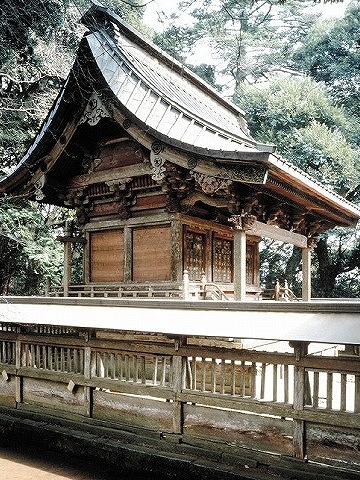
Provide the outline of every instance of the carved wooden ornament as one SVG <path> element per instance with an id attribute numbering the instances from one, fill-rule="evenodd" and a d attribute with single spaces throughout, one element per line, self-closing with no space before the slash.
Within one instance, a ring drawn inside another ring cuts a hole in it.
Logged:
<path id="1" fill-rule="evenodd" d="M 96 92 L 93 92 L 90 98 L 82 116 L 79 123 L 87 123 L 91 126 L 95 126 L 101 119 L 107 117 L 112 117 L 111 116 L 101 101 Z"/>

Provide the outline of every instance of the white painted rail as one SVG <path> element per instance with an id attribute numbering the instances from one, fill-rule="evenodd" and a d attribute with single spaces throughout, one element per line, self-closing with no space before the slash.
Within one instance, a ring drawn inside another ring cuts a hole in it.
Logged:
<path id="1" fill-rule="evenodd" d="M 124 330 L 143 331 L 176 335 L 193 335 L 213 337 L 225 337 L 313 342 L 347 344 L 360 344 L 360 301 L 292 302 L 221 302 L 162 300 L 91 298 L 6 297 L 1 297 L 0 302 L 0 321 L 20 323 L 45 324 L 91 328 L 105 328 L 113 330 Z"/>

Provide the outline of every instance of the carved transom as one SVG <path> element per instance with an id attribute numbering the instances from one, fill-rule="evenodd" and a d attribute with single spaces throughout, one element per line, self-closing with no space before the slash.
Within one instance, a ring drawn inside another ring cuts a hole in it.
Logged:
<path id="1" fill-rule="evenodd" d="M 218 190 L 223 190 L 227 192 L 232 183 L 232 180 L 226 180 L 203 174 L 194 172 L 192 175 L 195 180 L 198 184 L 203 192 L 206 194 L 211 195 L 215 194 Z"/>

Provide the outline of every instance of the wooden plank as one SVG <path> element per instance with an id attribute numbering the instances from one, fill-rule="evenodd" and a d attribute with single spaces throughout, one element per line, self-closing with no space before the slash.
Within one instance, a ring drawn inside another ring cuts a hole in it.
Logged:
<path id="1" fill-rule="evenodd" d="M 68 383 L 64 384 L 64 383 L 41 379 L 27 378 L 23 378 L 23 402 L 29 405 L 36 405 L 48 408 L 52 412 L 59 410 L 66 411 L 70 413 L 77 413 L 81 415 L 86 414 L 86 410 L 84 390 L 82 386 L 76 385 L 76 388 L 70 392 L 67 388 Z"/>
<path id="2" fill-rule="evenodd" d="M 169 402 L 136 396 L 131 396 L 97 390 L 93 392 L 93 418 L 109 422 L 113 422 L 119 425 L 128 425 L 151 429 L 160 432 L 173 432 L 174 428 L 173 422 L 174 414 L 174 404 Z"/>
<path id="3" fill-rule="evenodd" d="M 272 399 L 273 401 L 277 401 L 278 395 L 278 365 L 274 364 L 273 367 L 273 390 Z"/>
<path id="4" fill-rule="evenodd" d="M 307 454 L 310 461 L 315 460 L 320 461 L 324 464 L 333 464 L 337 461 L 339 466 L 350 465 L 352 469 L 356 469 L 360 471 L 360 428 L 354 429 L 329 425 L 324 425 L 308 422 L 306 428 L 307 446 Z"/>
<path id="5" fill-rule="evenodd" d="M 284 395 L 284 402 L 287 403 L 289 402 L 289 369 L 288 365 L 283 365 L 284 373 Z"/>
<path id="6" fill-rule="evenodd" d="M 249 414 L 245 416 L 241 413 L 234 411 L 226 411 L 219 409 L 215 409 L 197 405 L 186 404 L 184 407 L 184 435 L 189 435 L 203 439 L 229 443 L 235 447 L 240 446 L 259 451 L 265 451 L 274 453 L 291 455 L 292 451 L 292 445 L 291 438 L 293 423 L 291 420 L 283 420 L 279 418 Z"/>
<path id="7" fill-rule="evenodd" d="M 326 402 L 326 407 L 327 409 L 331 409 L 332 408 L 333 394 L 333 375 L 331 372 L 327 372 L 327 383 Z"/>
<path id="8" fill-rule="evenodd" d="M 354 405 L 354 412 L 359 413 L 360 411 L 360 375 L 355 375 L 355 390 L 354 394 L 355 398 Z"/>
<path id="9" fill-rule="evenodd" d="M 346 411 L 346 405 L 347 395 L 346 391 L 347 381 L 347 375 L 342 373 L 340 377 L 341 386 L 340 387 L 340 397 L 341 395 L 340 404 L 340 410 L 342 411 Z"/>
<path id="10" fill-rule="evenodd" d="M 306 450 L 305 427 L 305 422 L 302 420 L 298 420 L 294 419 L 293 436 L 293 445 L 294 449 L 293 454 L 295 458 L 303 459 L 306 454 Z"/>
<path id="11" fill-rule="evenodd" d="M 313 389 L 313 399 L 312 397 L 313 404 L 313 408 L 315 408 L 315 409 L 319 407 L 319 373 L 318 371 L 314 371 L 313 376 L 314 374 Z"/>
<path id="12" fill-rule="evenodd" d="M 0 378 L 0 405 L 2 406 L 16 408 L 17 384 L 16 376 L 8 375 L 8 379 L 4 379 L 1 375 Z"/>

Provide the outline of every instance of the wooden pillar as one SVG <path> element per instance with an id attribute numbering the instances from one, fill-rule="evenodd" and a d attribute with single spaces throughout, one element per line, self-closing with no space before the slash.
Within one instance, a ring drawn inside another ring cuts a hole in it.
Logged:
<path id="1" fill-rule="evenodd" d="M 242 229 L 236 229 L 234 232 L 234 298 L 235 301 L 245 301 L 246 297 L 246 232 Z"/>
<path id="2" fill-rule="evenodd" d="M 64 266 L 63 283 L 64 297 L 69 295 L 69 286 L 71 282 L 72 264 L 72 243 L 68 241 L 64 241 Z"/>
<path id="3" fill-rule="evenodd" d="M 173 430 L 175 434 L 183 434 L 183 403 L 176 397 L 180 394 L 182 389 L 183 367 L 183 361 L 182 357 L 178 355 L 174 355 L 172 360 L 173 370 L 173 388 L 175 396 L 175 399 L 173 403 Z"/>
<path id="4" fill-rule="evenodd" d="M 307 353 L 308 345 L 306 342 L 290 342 L 290 346 L 294 349 L 295 362 L 294 369 L 294 398 L 293 405 L 294 411 L 300 414 L 303 412 L 305 403 L 306 373 L 301 361 Z M 304 459 L 306 455 L 306 442 L 305 421 L 300 418 L 294 418 L 293 445 L 293 454 L 295 458 Z"/>
<path id="5" fill-rule="evenodd" d="M 125 226 L 124 229 L 124 282 L 130 282 L 132 279 L 132 252 L 133 248 L 132 233 L 132 228 Z"/>
<path id="6" fill-rule="evenodd" d="M 302 249 L 302 279 L 303 277 L 302 286 L 302 301 L 311 301 L 311 256 L 312 248 L 307 247 Z"/>

